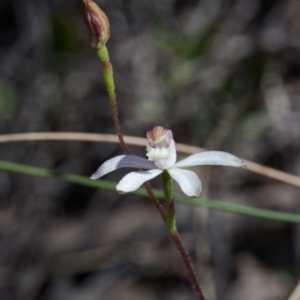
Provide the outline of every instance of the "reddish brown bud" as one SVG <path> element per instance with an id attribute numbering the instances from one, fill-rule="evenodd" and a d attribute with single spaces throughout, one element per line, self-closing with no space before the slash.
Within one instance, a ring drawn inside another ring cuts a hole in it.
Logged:
<path id="1" fill-rule="evenodd" d="M 97 48 L 105 45 L 110 35 L 110 27 L 108 19 L 106 15 L 99 7 L 96 3 L 90 0 L 83 0 L 85 20 L 90 33 L 90 43 L 92 47 L 96 47 Z"/>

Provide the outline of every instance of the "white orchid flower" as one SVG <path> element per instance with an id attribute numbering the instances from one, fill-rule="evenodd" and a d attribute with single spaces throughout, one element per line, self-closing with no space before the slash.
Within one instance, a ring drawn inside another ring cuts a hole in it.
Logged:
<path id="1" fill-rule="evenodd" d="M 122 193 L 126 193 L 137 190 L 143 183 L 156 177 L 166 170 L 169 174 L 179 185 L 184 194 L 190 197 L 199 197 L 202 190 L 201 182 L 195 172 L 181 168 L 204 165 L 219 165 L 237 167 L 246 167 L 243 161 L 229 153 L 218 151 L 207 151 L 191 155 L 180 161 L 176 162 L 176 149 L 172 131 L 164 128 L 160 126 L 156 126 L 153 130 L 147 132 L 147 153 L 148 159 L 133 155 L 120 155 L 110 159 L 102 164 L 91 177 L 91 179 L 97 179 L 109 173 L 118 169 L 127 167 L 132 168 L 145 169 L 145 171 L 137 171 L 131 172 L 122 178 L 116 187 L 117 192 Z"/>

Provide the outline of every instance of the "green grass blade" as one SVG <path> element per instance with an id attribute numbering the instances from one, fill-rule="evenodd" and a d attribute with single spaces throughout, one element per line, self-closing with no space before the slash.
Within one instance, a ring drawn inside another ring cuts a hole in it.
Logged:
<path id="1" fill-rule="evenodd" d="M 270 219 L 280 221 L 295 223 L 300 223 L 300 215 L 263 209 L 251 207 L 243 205 L 233 204 L 215 200 L 191 198 L 181 195 L 175 195 L 175 200 L 178 202 L 191 205 L 204 207 L 232 213 L 255 217 Z M 101 188 L 115 191 L 116 183 L 105 180 L 99 180 L 95 181 L 83 176 L 62 173 L 45 169 L 0 160 L 0 169 L 7 171 L 19 173 L 27 175 L 51 178 L 55 178 L 62 181 L 94 188 Z M 147 196 L 145 189 L 138 189 L 134 194 L 142 196 Z M 159 190 L 154 190 L 155 195 L 160 199 L 164 199 L 164 193 Z"/>

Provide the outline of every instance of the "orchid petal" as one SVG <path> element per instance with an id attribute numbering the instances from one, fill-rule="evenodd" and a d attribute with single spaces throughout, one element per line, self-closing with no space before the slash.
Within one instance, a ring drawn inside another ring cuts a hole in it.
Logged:
<path id="1" fill-rule="evenodd" d="M 121 155 L 112 158 L 103 163 L 96 171 L 91 177 L 91 179 L 97 179 L 109 173 L 118 169 L 126 167 L 135 168 L 148 169 L 152 169 L 156 168 L 156 167 L 153 162 L 151 162 L 144 158 L 138 156 L 130 155 Z"/>
<path id="2" fill-rule="evenodd" d="M 178 168 L 179 167 L 188 167 L 202 165 L 220 165 L 236 167 L 244 167 L 246 166 L 244 162 L 238 158 L 233 155 L 226 152 L 216 151 L 207 151 L 205 152 L 197 153 L 189 156 L 186 158 L 174 164 L 174 167 Z"/>
<path id="3" fill-rule="evenodd" d="M 151 170 L 135 172 L 132 172 L 123 177 L 116 187 L 117 192 L 121 193 L 125 193 L 129 192 L 134 191 L 139 188 L 142 184 L 151 179 L 157 176 L 163 172 L 163 170 L 158 169 L 155 169 Z"/>
<path id="4" fill-rule="evenodd" d="M 179 169 L 175 168 L 170 168 L 172 169 L 168 169 L 168 172 L 173 179 L 178 183 L 181 189 L 187 196 L 192 197 L 200 197 L 201 191 L 202 191 L 202 187 L 200 179 L 198 177 L 195 172 L 188 170 Z"/>

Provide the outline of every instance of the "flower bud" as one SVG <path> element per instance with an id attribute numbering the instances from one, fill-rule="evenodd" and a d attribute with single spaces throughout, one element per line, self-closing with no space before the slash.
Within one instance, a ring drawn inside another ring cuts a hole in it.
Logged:
<path id="1" fill-rule="evenodd" d="M 92 47 L 94 47 L 98 48 L 105 45 L 109 38 L 110 34 L 110 27 L 108 19 L 106 15 L 99 7 L 96 3 L 90 0 L 83 0 L 85 20 L 90 33 L 90 43 Z"/>

